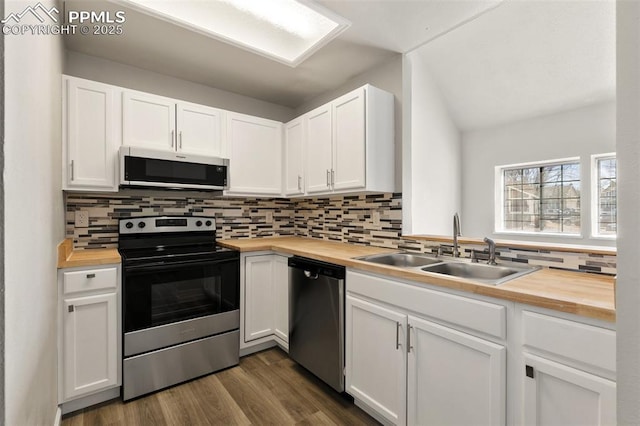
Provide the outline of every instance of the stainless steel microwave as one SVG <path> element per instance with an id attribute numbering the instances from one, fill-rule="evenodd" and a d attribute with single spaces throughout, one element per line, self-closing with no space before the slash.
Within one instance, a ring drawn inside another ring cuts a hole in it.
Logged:
<path id="1" fill-rule="evenodd" d="M 187 154 L 124 146 L 120 148 L 120 187 L 149 187 L 174 189 L 219 190 L 228 189 L 228 176 L 229 160 L 221 158 Z"/>

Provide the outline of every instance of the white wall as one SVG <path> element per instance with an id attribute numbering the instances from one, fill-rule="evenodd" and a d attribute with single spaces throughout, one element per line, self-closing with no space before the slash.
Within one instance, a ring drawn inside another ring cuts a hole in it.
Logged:
<path id="1" fill-rule="evenodd" d="M 294 117 L 294 110 L 290 108 L 192 82 L 108 60 L 72 51 L 66 51 L 64 74 L 96 81 L 178 99 L 279 121 L 286 122 Z"/>
<path id="2" fill-rule="evenodd" d="M 461 204 L 461 135 L 449 112 L 448 107 L 429 71 L 419 49 L 406 55 L 404 63 L 405 81 L 404 123 L 405 133 L 403 145 L 403 234 L 452 235 L 452 220 L 454 213 L 459 212 Z M 463 224 L 463 233 L 467 235 Z"/>
<path id="3" fill-rule="evenodd" d="M 57 406 L 57 319 L 56 246 L 64 237 L 64 221 L 61 185 L 61 77 L 63 53 L 62 38 L 54 36 L 5 36 L 5 91 L 4 200 L 5 220 L 3 225 L 5 246 L 5 414 L 4 423 L 8 425 L 50 425 L 54 423 Z M 31 1 L 5 2 L 5 13 L 22 11 Z M 50 0 L 41 0 L 47 8 L 55 4 Z"/>
<path id="4" fill-rule="evenodd" d="M 590 239 L 590 209 L 591 195 L 589 190 L 590 184 L 590 155 L 595 154 L 615 152 L 616 114 L 615 102 L 606 102 L 556 114 L 520 121 L 492 128 L 463 133 L 462 166 L 463 174 L 462 207 L 462 219 L 465 236 L 478 237 L 493 235 L 500 239 L 539 241 L 573 244 L 604 245 L 615 246 L 615 241 Z M 583 189 L 581 195 L 582 230 L 585 238 L 552 237 L 548 236 L 534 237 L 509 234 L 494 234 L 495 167 L 505 165 L 565 158 L 580 157 L 582 174 Z"/>
<path id="5" fill-rule="evenodd" d="M 635 1 L 619 0 L 617 4 L 617 143 L 618 169 L 618 207 L 619 219 L 617 252 L 618 270 L 616 309 L 617 326 L 617 421 L 619 425 L 640 425 L 640 229 L 640 17 L 640 2 Z"/>
<path id="6" fill-rule="evenodd" d="M 296 117 L 312 110 L 348 92 L 364 85 L 368 83 L 378 88 L 394 94 L 394 114 L 395 126 L 394 130 L 395 150 L 395 188 L 396 192 L 402 192 L 402 115 L 403 102 L 402 55 L 399 54 L 391 60 L 379 66 L 369 70 L 352 78 L 348 81 L 335 89 L 308 100 L 296 108 L 295 113 Z"/>

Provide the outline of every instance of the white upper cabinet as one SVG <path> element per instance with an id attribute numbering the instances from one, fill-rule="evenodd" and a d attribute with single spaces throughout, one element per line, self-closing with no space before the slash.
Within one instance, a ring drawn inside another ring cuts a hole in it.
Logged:
<path id="1" fill-rule="evenodd" d="M 304 193 L 304 178 L 305 180 L 304 159 L 305 123 L 304 117 L 300 117 L 284 125 L 284 171 L 283 175 L 284 183 L 284 195 L 300 195 Z"/>
<path id="2" fill-rule="evenodd" d="M 306 193 L 322 193 L 330 191 L 330 173 L 332 166 L 332 142 L 331 119 L 331 105 L 327 104 L 312 111 L 306 115 L 306 177 Z"/>
<path id="3" fill-rule="evenodd" d="M 175 101 L 171 99 L 140 92 L 124 91 L 123 96 L 123 145 L 166 150 L 175 150 L 176 140 Z"/>
<path id="4" fill-rule="evenodd" d="M 365 188 L 366 182 L 365 157 L 366 153 L 365 120 L 365 88 L 360 88 L 341 97 L 332 102 L 332 110 L 333 124 L 332 128 L 333 150 L 332 160 L 333 165 L 331 183 L 334 190 Z M 393 143 L 393 138 L 389 142 Z"/>
<path id="5" fill-rule="evenodd" d="M 341 193 L 356 191 L 379 192 L 394 192 L 394 124 L 393 95 L 369 85 L 365 85 L 336 99 L 329 103 L 312 111 L 306 115 L 306 165 L 307 169 L 306 192 L 322 194 Z"/>
<path id="6" fill-rule="evenodd" d="M 282 123 L 275 121 L 237 113 L 228 112 L 226 122 L 227 147 L 230 161 L 229 170 L 229 188 L 226 194 L 259 195 L 281 195 L 282 189 Z"/>
<path id="7" fill-rule="evenodd" d="M 116 156 L 119 144 L 118 133 L 119 129 L 117 96 L 118 88 L 108 85 L 87 80 L 63 76 L 63 107 L 63 190 L 118 191 L 116 176 L 117 165 Z"/>
<path id="8" fill-rule="evenodd" d="M 157 149 L 209 156 L 223 157 L 225 153 L 222 125 L 224 112 L 218 109 L 140 92 L 125 91 L 123 95 L 123 145 Z"/>
<path id="9" fill-rule="evenodd" d="M 184 153 L 220 157 L 226 157 L 226 152 L 223 141 L 222 124 L 223 111 L 218 109 L 189 103 L 179 102 L 177 105 L 177 150 Z"/>

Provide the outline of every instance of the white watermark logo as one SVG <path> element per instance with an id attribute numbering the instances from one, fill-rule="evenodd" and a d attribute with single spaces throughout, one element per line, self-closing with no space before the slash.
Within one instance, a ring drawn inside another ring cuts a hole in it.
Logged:
<path id="1" fill-rule="evenodd" d="M 126 20 L 125 12 L 120 10 L 115 12 L 106 11 L 84 10 L 63 10 L 62 22 L 60 22 L 60 11 L 55 7 L 48 8 L 40 2 L 33 6 L 29 5 L 22 11 L 18 13 L 12 12 L 0 21 L 3 35 L 63 35 L 67 34 L 96 35 L 118 35 L 123 34 L 123 24 Z M 28 23 L 34 21 L 34 17 L 38 23 Z"/>
<path id="2" fill-rule="evenodd" d="M 52 7 L 51 9 L 47 9 L 43 4 L 39 2 L 34 6 L 29 6 L 25 8 L 22 12 L 18 13 L 11 13 L 4 19 L 0 21 L 3 24 L 7 24 L 12 20 L 16 23 L 20 23 L 20 22 L 24 16 L 30 14 L 36 17 L 41 23 L 45 23 L 45 19 L 41 17 L 40 12 L 50 18 L 54 23 L 58 22 L 57 16 L 59 12 L 56 7 Z"/>

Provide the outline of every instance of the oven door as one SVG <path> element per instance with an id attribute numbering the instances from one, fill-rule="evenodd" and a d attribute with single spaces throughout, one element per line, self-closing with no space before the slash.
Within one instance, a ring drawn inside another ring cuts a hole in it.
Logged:
<path id="1" fill-rule="evenodd" d="M 133 355 L 239 328 L 239 258 L 230 259 L 186 261 L 174 262 L 160 259 L 146 264 L 124 265 L 123 298 L 125 340 L 124 345 L 125 356 Z"/>

